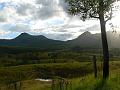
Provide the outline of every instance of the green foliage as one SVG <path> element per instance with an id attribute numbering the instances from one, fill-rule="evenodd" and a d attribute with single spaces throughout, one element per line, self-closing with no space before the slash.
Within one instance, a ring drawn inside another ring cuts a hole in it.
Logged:
<path id="1" fill-rule="evenodd" d="M 111 9 L 114 1 L 115 3 L 115 0 L 65 0 L 68 4 L 69 5 L 68 10 L 70 14 L 75 15 L 80 15 L 82 20 L 85 20 L 87 18 L 98 18 L 99 20 L 99 16 L 101 13 L 105 13 L 103 14 L 107 16 L 105 17 L 108 18 L 110 13 L 112 12 L 109 13 L 109 12 Z"/>
<path id="2" fill-rule="evenodd" d="M 97 56 L 98 61 L 101 61 L 102 58 L 101 53 L 103 51 L 99 50 L 98 51 L 95 49 L 91 49 L 89 50 L 82 50 L 78 51 L 80 52 L 71 50 L 65 51 L 51 52 L 43 51 L 29 52 L 23 53 L 11 54 L 13 53 L 9 54 L 0 54 L 0 67 L 15 66 L 19 65 L 34 64 L 52 63 L 55 61 L 57 63 L 73 62 L 77 61 L 80 62 L 88 62 L 89 60 L 89 63 L 92 59 L 92 56 L 95 55 Z M 112 61 L 117 61 L 115 60 L 119 61 L 120 57 L 118 53 L 120 52 L 120 50 L 118 49 L 111 49 L 110 52 L 110 56 Z M 55 57 L 54 54 L 54 53 L 56 53 Z"/>

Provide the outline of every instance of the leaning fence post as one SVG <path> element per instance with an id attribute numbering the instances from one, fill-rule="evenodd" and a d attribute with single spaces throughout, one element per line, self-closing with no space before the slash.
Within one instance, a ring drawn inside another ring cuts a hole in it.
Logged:
<path id="1" fill-rule="evenodd" d="M 93 55 L 93 62 L 94 74 L 95 79 L 97 76 L 97 69 L 96 60 L 97 60 L 95 55 Z"/>

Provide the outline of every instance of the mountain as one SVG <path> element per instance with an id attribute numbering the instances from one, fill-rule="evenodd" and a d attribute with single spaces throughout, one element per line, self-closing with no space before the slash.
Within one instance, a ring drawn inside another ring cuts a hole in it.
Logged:
<path id="1" fill-rule="evenodd" d="M 23 40 L 21 41 L 28 41 L 31 40 L 29 41 L 34 40 L 48 40 L 48 38 L 46 38 L 46 37 L 42 35 L 34 36 L 27 33 L 23 33 L 21 34 L 13 40 L 19 41 Z"/>
<path id="2" fill-rule="evenodd" d="M 78 37 L 78 38 L 68 41 L 68 43 L 72 45 L 73 47 L 77 46 L 83 48 L 102 48 L 102 46 L 101 33 L 91 34 L 91 33 L 87 31 L 88 32 L 85 32 Z M 120 32 L 115 32 L 107 31 L 107 35 L 108 43 L 109 48 L 120 48 Z"/>
<path id="3" fill-rule="evenodd" d="M 76 47 L 85 48 L 102 48 L 101 39 L 101 34 L 99 33 L 95 34 L 91 34 L 91 33 L 87 31 L 88 32 L 85 32 L 76 38 L 72 40 L 65 41 L 53 40 L 46 37 L 42 35 L 31 35 L 27 33 L 23 33 L 16 37 L 16 38 L 8 40 L 2 39 L 0 41 L 0 46 L 21 47 L 28 47 L 35 48 L 48 49 L 52 48 L 53 49 L 70 48 Z M 120 48 L 120 37 L 119 33 L 113 33 L 109 31 L 110 32 L 107 32 L 108 39 L 108 43 L 110 48 Z"/>
<path id="4" fill-rule="evenodd" d="M 46 37 L 42 35 L 38 35 L 36 36 L 25 33 L 20 34 L 18 37 L 17 37 L 13 39 L 9 40 L 0 40 L 0 46 L 12 46 L 27 47 L 33 47 L 45 49 L 48 48 L 59 47 L 59 46 L 64 44 L 64 41 L 60 41 L 49 39 Z"/>
<path id="5" fill-rule="evenodd" d="M 68 44 L 72 45 L 73 47 L 76 46 L 83 48 L 92 48 L 90 47 L 96 48 L 100 48 L 101 46 L 101 39 L 98 35 L 97 37 L 97 34 L 91 34 L 91 33 L 87 31 L 85 32 L 78 37 L 78 38 L 68 41 Z"/>

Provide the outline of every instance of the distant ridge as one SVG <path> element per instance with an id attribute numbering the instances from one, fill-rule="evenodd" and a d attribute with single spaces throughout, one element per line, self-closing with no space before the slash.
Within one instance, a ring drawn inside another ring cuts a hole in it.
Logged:
<path id="1" fill-rule="evenodd" d="M 73 47 L 77 46 L 83 48 L 101 48 L 101 41 L 100 37 L 96 37 L 93 33 L 92 35 L 89 31 L 87 31 L 83 33 L 75 39 L 69 41 L 67 42 L 73 46 Z"/>
<path id="2" fill-rule="evenodd" d="M 45 49 L 52 48 L 56 49 L 60 48 L 58 49 L 64 48 L 68 48 L 77 47 L 75 46 L 82 48 L 102 48 L 101 41 L 101 35 L 100 33 L 96 34 L 91 34 L 90 32 L 86 31 L 76 38 L 72 40 L 65 41 L 53 40 L 46 37 L 42 35 L 31 35 L 27 33 L 21 33 L 20 35 L 13 39 L 8 40 L 2 39 L 0 39 L 0 46 L 10 46 L 15 47 L 13 46 L 17 47 L 15 46 L 22 47 L 32 47 Z M 119 37 L 120 35 L 118 34 L 116 34 L 116 38 L 114 34 L 115 33 L 109 32 L 107 32 L 108 36 L 108 41 L 110 49 L 111 48 L 120 48 L 120 37 Z"/>
<path id="3" fill-rule="evenodd" d="M 31 35 L 27 33 L 21 33 L 20 35 L 13 39 L 9 40 L 0 40 L 0 46 L 11 46 L 26 47 L 32 47 L 46 49 L 46 48 L 59 47 L 61 45 L 63 45 L 64 41 L 60 41 L 49 39 L 46 37 L 42 35 Z"/>

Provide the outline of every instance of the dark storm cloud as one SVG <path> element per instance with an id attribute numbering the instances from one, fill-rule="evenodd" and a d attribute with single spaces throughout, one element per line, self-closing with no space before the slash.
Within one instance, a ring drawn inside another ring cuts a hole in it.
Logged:
<path id="1" fill-rule="evenodd" d="M 59 10 L 59 8 L 58 4 L 56 0 L 36 0 L 36 4 L 42 6 L 36 10 L 36 14 L 35 15 L 38 20 L 39 18 L 42 19 L 47 19 L 54 16 L 59 15 L 58 8 Z"/>
<path id="2" fill-rule="evenodd" d="M 23 3 L 19 4 L 17 8 L 17 13 L 24 16 L 25 15 L 32 14 L 34 19 L 39 19 L 43 20 L 48 19 L 54 16 L 57 16 L 61 14 L 61 12 L 64 12 L 65 13 L 67 9 L 67 4 L 63 1 L 65 0 L 58 0 L 60 1 L 54 0 L 35 0 L 37 1 L 33 3 L 35 4 Z"/>

